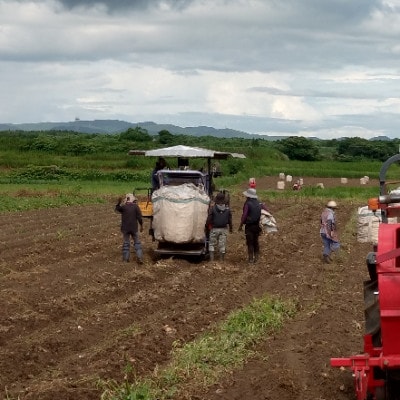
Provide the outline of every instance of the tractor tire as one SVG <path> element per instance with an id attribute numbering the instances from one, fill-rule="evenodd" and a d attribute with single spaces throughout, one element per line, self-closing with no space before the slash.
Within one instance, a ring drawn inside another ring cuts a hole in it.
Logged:
<path id="1" fill-rule="evenodd" d="M 374 293 L 378 291 L 378 280 L 370 280 L 364 282 L 364 299 L 365 329 L 365 333 L 372 335 L 372 341 L 374 346 L 377 347 L 381 346 L 381 337 L 380 316 L 380 312 L 378 296 Z"/>
<path id="2" fill-rule="evenodd" d="M 386 390 L 386 395 L 385 400 L 400 400 L 400 375 L 399 377 L 400 370 L 396 369 L 392 370 L 389 370 L 387 375 Z"/>
<path id="3" fill-rule="evenodd" d="M 375 397 L 372 399 L 377 400 L 386 400 L 388 399 L 386 393 L 386 386 L 382 386 L 384 387 L 377 387 L 375 390 Z"/>

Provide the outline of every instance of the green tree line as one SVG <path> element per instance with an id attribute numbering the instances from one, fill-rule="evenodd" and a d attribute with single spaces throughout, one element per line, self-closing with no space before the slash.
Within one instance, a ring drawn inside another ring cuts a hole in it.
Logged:
<path id="1" fill-rule="evenodd" d="M 203 147 L 231 152 L 241 152 L 250 157 L 256 158 L 260 155 L 264 156 L 268 151 L 276 157 L 280 155 L 290 160 L 309 161 L 327 160 L 346 161 L 366 160 L 383 161 L 399 151 L 400 139 L 381 141 L 373 141 L 357 137 L 350 138 L 326 140 L 318 140 L 295 136 L 276 141 L 271 141 L 261 137 L 252 139 L 238 138 L 218 138 L 211 136 L 176 135 L 166 130 L 159 131 L 158 135 L 152 136 L 144 129 L 137 126 L 119 134 L 87 134 L 64 131 L 39 131 L 35 132 L 17 131 L 6 131 L 0 132 L 0 147 L 3 151 L 36 152 L 60 155 L 71 156 L 109 154 L 125 154 L 131 149 L 149 149 L 182 144 Z"/>

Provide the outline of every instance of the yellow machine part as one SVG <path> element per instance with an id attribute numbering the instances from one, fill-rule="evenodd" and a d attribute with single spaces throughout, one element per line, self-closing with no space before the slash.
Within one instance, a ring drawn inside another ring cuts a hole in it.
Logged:
<path id="1" fill-rule="evenodd" d="M 145 217 L 151 217 L 153 213 L 153 206 L 151 201 L 138 201 L 138 205 L 142 213 L 142 216 Z"/>

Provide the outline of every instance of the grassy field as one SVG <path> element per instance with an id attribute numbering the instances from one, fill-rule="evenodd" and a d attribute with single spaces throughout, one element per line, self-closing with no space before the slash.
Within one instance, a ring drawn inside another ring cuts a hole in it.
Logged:
<path id="1" fill-rule="evenodd" d="M 139 148 L 141 143 L 121 143 L 109 138 L 98 139 L 98 145 L 106 141 L 108 151 L 103 150 L 84 154 L 74 154 L 70 151 L 65 154 L 47 149 L 30 148 L 25 142 L 29 139 L 21 135 L 19 144 L 14 143 L 10 138 L 0 151 L 0 212 L 78 204 L 105 202 L 127 192 L 133 192 L 144 197 L 150 184 L 150 175 L 155 162 L 155 158 L 128 155 L 129 148 Z M 248 146 L 248 142 L 233 140 L 220 141 L 224 146 L 220 150 L 245 153 L 246 159 L 232 158 L 219 162 L 222 176 L 214 180 L 216 188 L 228 188 L 233 191 L 250 177 L 278 176 L 281 172 L 294 177 L 337 177 L 358 178 L 366 176 L 377 179 L 382 163 L 375 161 L 340 162 L 330 160 L 309 162 L 301 161 L 292 161 L 271 146 L 255 147 Z M 315 188 L 305 188 L 301 196 L 322 196 L 340 198 L 366 198 L 376 194 L 376 188 L 367 187 L 362 189 L 346 188 L 336 189 L 326 189 L 323 193 Z M 264 194 L 270 197 L 293 196 L 291 191 L 278 191 L 270 190 Z M 192 159 L 190 167 L 194 169 L 206 168 L 207 162 L 203 159 Z M 388 179 L 397 179 L 400 175 L 398 166 L 394 165 L 388 172 Z M 47 137 L 36 138 L 42 146 L 52 141 Z M 171 168 L 176 167 L 177 159 L 166 159 Z M 78 144 L 70 140 L 69 145 L 79 150 Z"/>

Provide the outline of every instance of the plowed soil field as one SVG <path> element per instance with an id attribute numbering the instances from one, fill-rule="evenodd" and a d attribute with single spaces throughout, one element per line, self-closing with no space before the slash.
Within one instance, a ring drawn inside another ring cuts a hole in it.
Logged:
<path id="1" fill-rule="evenodd" d="M 361 204 L 341 201 L 337 213 L 343 248 L 330 265 L 321 263 L 322 244 L 319 235 L 319 219 L 324 203 L 315 199 L 298 198 L 272 202 L 263 197 L 279 223 L 279 233 L 261 236 L 261 258 L 255 266 L 247 264 L 244 233 L 237 231 L 244 199 L 240 191 L 230 199 L 234 220 L 234 233 L 228 237 L 228 250 L 225 262 L 193 261 L 182 258 L 153 258 L 155 245 L 147 234 L 148 220 L 141 236 L 145 251 L 145 263 L 139 267 L 135 261 L 123 264 L 121 254 L 120 216 L 114 212 L 114 203 L 0 214 L 0 398 L 18 399 L 64 400 L 99 399 L 102 391 L 96 384 L 99 379 L 114 379 L 122 382 L 127 362 L 134 366 L 137 376 L 144 376 L 168 361 L 174 341 L 188 342 L 226 317 L 232 311 L 267 293 L 286 299 L 297 299 L 299 306 L 297 314 L 275 336 L 268 336 L 255 347 L 257 356 L 207 390 L 187 393 L 185 399 L 351 400 L 355 396 L 350 372 L 329 367 L 330 358 L 350 355 L 361 352 L 364 324 L 362 283 L 368 276 L 365 259 L 370 246 L 356 242 L 355 212 Z M 276 188 L 276 178 L 266 178 L 257 182 L 257 188 Z M 339 180 L 315 179 L 327 186 L 340 186 Z M 358 179 L 348 185 L 359 185 Z"/>

